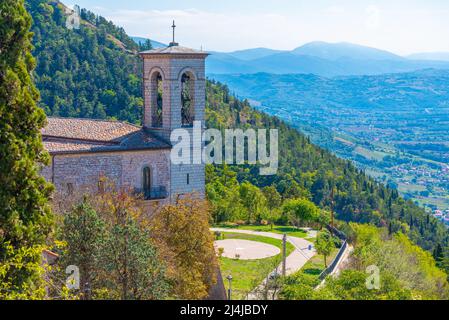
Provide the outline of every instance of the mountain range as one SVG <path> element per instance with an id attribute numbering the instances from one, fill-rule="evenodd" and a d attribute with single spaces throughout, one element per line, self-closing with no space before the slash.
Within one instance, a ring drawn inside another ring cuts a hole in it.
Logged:
<path id="1" fill-rule="evenodd" d="M 357 75 L 374 75 L 407 72 L 430 68 L 439 69 L 449 69 L 449 53 L 419 53 L 403 57 L 387 51 L 349 43 L 311 42 L 290 51 L 265 48 L 255 48 L 230 52 L 224 52 L 212 51 L 207 61 L 207 69 L 209 74 L 249 74 L 258 72 L 277 74 L 313 74 L 327 77 Z M 165 45 L 152 40 L 154 49 Z M 145 38 L 133 37 L 136 42 L 144 42 Z"/>
<path id="2" fill-rule="evenodd" d="M 276 74 L 313 74 L 327 77 L 357 75 L 376 75 L 381 74 L 407 72 L 430 68 L 439 69 L 449 69 L 449 53 L 445 59 L 444 55 L 420 54 L 408 57 L 403 57 L 383 50 L 347 43 L 340 43 L 312 42 L 290 51 L 284 51 L 261 48 L 243 50 L 227 53 L 213 52 L 208 61 L 208 72 L 212 74 L 257 73 L 262 72 Z M 442 57 L 441 61 L 435 58 Z"/>

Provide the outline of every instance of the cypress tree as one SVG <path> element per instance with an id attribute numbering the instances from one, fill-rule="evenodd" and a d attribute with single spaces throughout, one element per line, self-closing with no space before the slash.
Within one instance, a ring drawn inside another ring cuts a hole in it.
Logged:
<path id="1" fill-rule="evenodd" d="M 50 208 L 47 202 L 53 188 L 38 173 L 41 166 L 48 163 L 49 157 L 43 148 L 40 130 L 44 127 L 46 119 L 45 114 L 36 104 L 39 94 L 32 81 L 32 73 L 36 63 L 31 54 L 32 46 L 31 42 L 32 36 L 30 30 L 32 19 L 25 9 L 24 0 L 1 0 L 0 5 L 0 295 L 20 295 L 33 294 L 40 280 L 39 269 L 41 258 L 41 249 L 52 229 L 53 219 Z"/>
<path id="2" fill-rule="evenodd" d="M 442 246 L 439 244 L 437 244 L 437 245 L 433 252 L 433 256 L 436 262 L 437 266 L 442 267 L 443 267 L 444 254 Z"/>

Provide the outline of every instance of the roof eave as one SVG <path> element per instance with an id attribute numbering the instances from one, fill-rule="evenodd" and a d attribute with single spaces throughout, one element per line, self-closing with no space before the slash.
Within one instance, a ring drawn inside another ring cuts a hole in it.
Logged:
<path id="1" fill-rule="evenodd" d="M 48 151 L 48 152 L 51 156 L 60 155 L 67 155 L 88 154 L 109 153 L 114 153 L 135 152 L 139 151 L 158 150 L 171 150 L 172 146 L 161 146 L 157 147 L 143 147 L 135 148 L 121 149 L 113 150 L 109 149 L 101 150 L 79 150 L 73 151 L 75 150 L 65 151 Z"/>

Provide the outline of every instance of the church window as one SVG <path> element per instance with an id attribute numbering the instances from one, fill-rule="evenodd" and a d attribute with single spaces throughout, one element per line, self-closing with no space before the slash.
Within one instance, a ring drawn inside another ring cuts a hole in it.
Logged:
<path id="1" fill-rule="evenodd" d="M 143 191 L 145 198 L 149 198 L 151 195 L 151 171 L 149 167 L 145 167 L 143 170 Z"/>
<path id="2" fill-rule="evenodd" d="M 67 183 L 67 191 L 68 195 L 73 195 L 74 191 L 73 183 Z"/>
<path id="3" fill-rule="evenodd" d="M 104 179 L 102 179 L 100 178 L 98 182 L 98 192 L 101 194 L 105 193 L 105 183 Z"/>

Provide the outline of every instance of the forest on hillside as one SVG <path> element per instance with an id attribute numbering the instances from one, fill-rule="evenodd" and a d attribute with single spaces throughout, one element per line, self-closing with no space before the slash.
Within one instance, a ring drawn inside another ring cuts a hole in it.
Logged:
<path id="1" fill-rule="evenodd" d="M 226 205 L 233 201 L 242 208 L 253 204 L 244 202 L 246 193 L 241 193 L 241 186 L 263 199 L 270 205 L 275 198 L 282 202 L 292 198 L 302 198 L 307 199 L 326 212 L 334 210 L 339 220 L 370 224 L 388 229 L 390 233 L 403 232 L 415 243 L 431 252 L 437 252 L 441 267 L 445 267 L 442 256 L 449 257 L 448 234 L 445 226 L 411 201 L 405 201 L 397 192 L 375 181 L 348 161 L 342 160 L 327 151 L 312 144 L 309 138 L 279 119 L 254 110 L 248 102 L 234 97 L 225 85 L 210 80 L 206 87 L 207 103 L 206 110 L 207 126 L 222 129 L 231 127 L 248 128 L 279 128 L 280 169 L 276 176 L 259 176 L 258 166 L 230 167 L 208 167 L 207 178 L 207 188 L 217 221 L 241 219 L 236 208 Z M 141 64 L 136 52 L 138 48 L 124 32 L 107 21 L 83 10 L 84 19 L 79 30 L 68 30 L 65 26 L 64 7 L 58 1 L 27 0 L 27 8 L 34 18 L 34 54 L 37 59 L 35 82 L 41 93 L 41 106 L 49 116 L 117 119 L 139 124 L 142 111 Z M 263 219 L 256 214 L 250 219 Z M 272 189 L 267 193 L 267 187 Z"/>
<path id="2" fill-rule="evenodd" d="M 87 20 L 82 20 L 81 27 L 77 30 L 69 30 L 65 25 L 66 17 L 64 5 L 56 1 L 36 0 L 29 0 L 26 7 L 33 17 L 34 23 L 32 30 L 34 34 L 33 43 L 35 47 L 33 53 L 37 58 L 36 77 L 35 81 L 41 94 L 41 106 L 48 115 L 67 117 L 124 119 L 133 123 L 139 123 L 143 104 L 140 75 L 141 65 L 138 58 L 134 53 L 139 50 L 138 46 L 130 39 L 126 35 L 122 29 L 86 10 L 81 10 L 81 16 Z"/>

